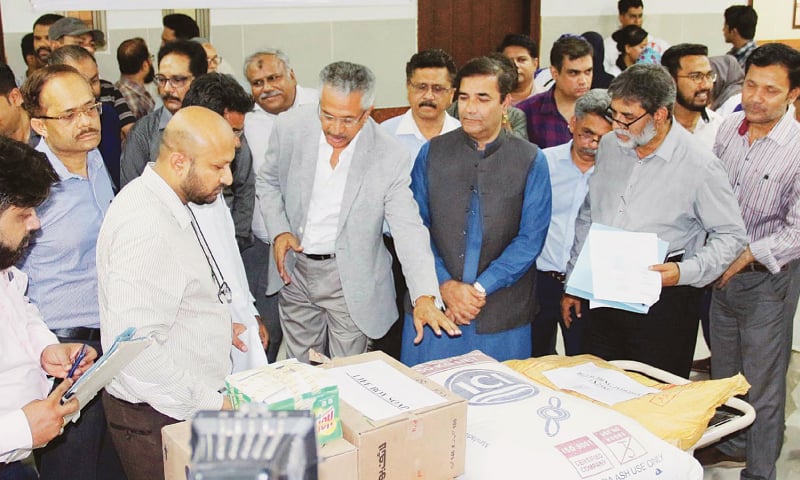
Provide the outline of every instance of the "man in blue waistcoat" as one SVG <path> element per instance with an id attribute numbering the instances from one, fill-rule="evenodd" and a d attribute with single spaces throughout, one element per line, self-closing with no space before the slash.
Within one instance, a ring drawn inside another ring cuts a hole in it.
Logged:
<path id="1" fill-rule="evenodd" d="M 401 358 L 408 365 L 465 353 L 477 349 L 499 360 L 529 357 L 531 353 L 530 336 L 530 320 L 536 307 L 534 291 L 535 269 L 531 269 L 543 246 L 551 216 L 551 189 L 546 158 L 535 145 L 515 137 L 502 128 L 502 120 L 509 106 L 514 73 L 505 71 L 494 59 L 483 57 L 470 61 L 459 71 L 455 83 L 462 127 L 434 138 L 421 148 L 412 173 L 412 189 L 424 223 L 430 230 L 441 296 L 446 306 L 446 315 L 461 328 L 461 337 L 425 335 L 416 346 L 412 340 L 415 334 L 411 320 L 407 316 Z"/>

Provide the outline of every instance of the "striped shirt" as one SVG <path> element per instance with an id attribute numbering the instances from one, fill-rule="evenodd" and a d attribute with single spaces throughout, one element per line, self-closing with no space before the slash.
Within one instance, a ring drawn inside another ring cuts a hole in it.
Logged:
<path id="1" fill-rule="evenodd" d="M 147 166 L 141 176 L 131 182 L 115 199 L 108 211 L 97 241 L 97 266 L 102 346 L 107 351 L 116 336 L 129 326 L 137 327 L 137 336 L 151 336 L 154 340 L 148 348 L 136 357 L 106 388 L 115 397 L 133 403 L 145 402 L 161 413 L 179 420 L 185 420 L 199 410 L 219 410 L 224 400 L 218 390 L 224 386 L 224 377 L 230 373 L 231 320 L 229 307 L 218 299 L 218 287 L 212 278 L 209 262 L 192 227 L 189 211 L 173 190 L 151 167 Z"/>
<path id="2" fill-rule="evenodd" d="M 129 107 L 125 98 L 119 90 L 111 82 L 101 79 L 101 93 L 99 99 L 101 102 L 113 104 L 114 108 L 118 115 L 120 123 L 120 127 L 124 127 L 130 124 L 135 123 L 137 119 Z"/>
<path id="3" fill-rule="evenodd" d="M 144 86 L 127 78 L 121 78 L 114 85 L 122 95 L 135 119 L 141 118 L 154 110 L 155 106 L 155 101 L 151 95 Z"/>
<path id="4" fill-rule="evenodd" d="M 789 110 L 767 135 L 749 144 L 747 132 L 749 126 L 743 112 L 737 112 L 728 117 L 719 129 L 713 151 L 724 163 L 745 223 L 752 253 L 756 260 L 765 266 L 773 273 L 777 273 L 783 265 L 800 256 L 800 127 Z"/>

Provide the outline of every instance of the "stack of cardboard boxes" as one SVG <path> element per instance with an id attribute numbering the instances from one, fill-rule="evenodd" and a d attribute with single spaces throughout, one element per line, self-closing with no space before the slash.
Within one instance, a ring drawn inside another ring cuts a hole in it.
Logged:
<path id="1" fill-rule="evenodd" d="M 331 441 L 319 447 L 319 480 L 377 479 L 385 480 L 421 478 L 435 480 L 451 479 L 464 473 L 467 401 L 381 352 L 371 352 L 361 355 L 337 359 L 323 366 L 340 378 L 340 414 L 344 438 Z M 163 428 L 165 475 L 167 480 L 186 480 L 190 467 L 190 428 L 186 421 Z M 424 390 L 427 397 L 437 400 L 417 409 L 413 398 L 404 397 L 410 389 L 397 393 L 397 383 L 390 378 L 398 374 Z M 388 366 L 394 375 L 376 375 L 370 379 L 370 372 L 383 372 Z M 376 408 L 382 408 L 384 415 L 375 415 Z"/>

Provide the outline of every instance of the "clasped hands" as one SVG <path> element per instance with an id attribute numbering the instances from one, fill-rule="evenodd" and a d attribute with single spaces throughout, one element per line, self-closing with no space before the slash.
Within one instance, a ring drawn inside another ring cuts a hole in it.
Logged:
<path id="1" fill-rule="evenodd" d="M 437 308 L 432 297 L 420 297 L 415 304 L 414 313 L 414 323 L 417 335 L 413 344 L 418 344 L 422 339 L 425 324 L 429 325 L 437 336 L 440 336 L 442 328 L 451 336 L 461 335 L 458 325 L 469 325 L 478 314 L 486 302 L 486 295 L 480 292 L 472 285 L 453 280 L 448 280 L 440 286 L 440 293 L 446 307 L 444 314 Z"/>

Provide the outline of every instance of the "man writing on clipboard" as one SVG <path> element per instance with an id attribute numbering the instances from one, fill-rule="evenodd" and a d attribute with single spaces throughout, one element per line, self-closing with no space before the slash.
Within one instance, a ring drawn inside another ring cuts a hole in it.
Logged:
<path id="1" fill-rule="evenodd" d="M 34 209 L 48 196 L 52 184 L 58 181 L 58 177 L 44 154 L 37 152 L 26 145 L 0 136 L 0 349 L 3 353 L 0 359 L 0 435 L 0 478 L 39 478 L 32 468 L 20 461 L 29 456 L 33 448 L 41 447 L 63 432 L 64 416 L 78 411 L 79 405 L 76 399 L 61 405 L 60 399 L 72 384 L 93 362 L 98 353 L 91 347 L 85 347 L 85 356 L 72 368 L 84 345 L 77 343 L 60 344 L 55 336 L 44 323 L 38 310 L 24 295 L 28 277 L 13 266 L 26 250 L 31 233 L 39 228 L 39 220 Z M 62 378 L 69 377 L 71 371 L 72 377 L 65 380 L 49 394 L 52 384 L 47 375 Z"/>

